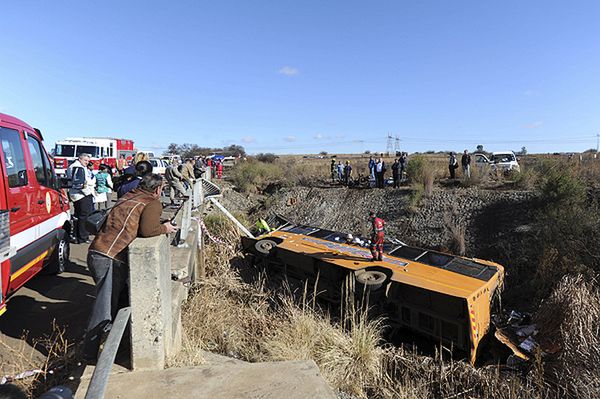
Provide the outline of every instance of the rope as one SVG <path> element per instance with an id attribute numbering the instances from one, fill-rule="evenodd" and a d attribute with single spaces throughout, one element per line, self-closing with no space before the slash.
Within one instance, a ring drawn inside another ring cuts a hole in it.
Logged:
<path id="1" fill-rule="evenodd" d="M 227 246 L 228 248 L 232 249 L 232 246 L 220 238 L 218 237 L 213 236 L 209 231 L 201 218 L 197 218 L 193 217 L 191 219 L 196 221 L 198 225 L 198 244 L 199 248 L 201 246 L 202 232 L 205 232 L 209 239 L 216 244 L 223 245 Z"/>

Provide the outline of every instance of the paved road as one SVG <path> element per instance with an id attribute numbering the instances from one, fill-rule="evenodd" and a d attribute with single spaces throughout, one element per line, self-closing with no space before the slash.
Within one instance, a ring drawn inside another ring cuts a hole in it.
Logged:
<path id="1" fill-rule="evenodd" d="M 36 342 L 49 336 L 53 331 L 53 322 L 65 332 L 65 336 L 69 342 L 77 341 L 82 337 L 94 296 L 94 283 L 87 269 L 85 261 L 88 245 L 71 245 L 71 263 L 65 272 L 58 276 L 40 275 L 34 277 L 9 300 L 7 312 L 0 319 L 0 372 L 6 364 L 11 364 L 12 349 L 22 349 L 36 348 L 31 355 L 43 361 L 47 353 L 42 345 L 36 345 Z"/>

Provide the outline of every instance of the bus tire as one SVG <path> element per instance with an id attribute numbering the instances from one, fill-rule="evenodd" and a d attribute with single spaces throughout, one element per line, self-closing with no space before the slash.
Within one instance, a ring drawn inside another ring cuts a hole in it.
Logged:
<path id="1" fill-rule="evenodd" d="M 256 242 L 254 247 L 259 254 L 265 255 L 269 255 L 272 251 L 277 245 L 274 241 L 267 239 L 263 239 Z"/>
<path id="2" fill-rule="evenodd" d="M 382 272 L 374 270 L 366 270 L 359 273 L 355 273 L 355 279 L 359 286 L 363 286 L 371 291 L 375 291 L 379 289 L 383 286 L 387 279 L 386 274 Z"/>

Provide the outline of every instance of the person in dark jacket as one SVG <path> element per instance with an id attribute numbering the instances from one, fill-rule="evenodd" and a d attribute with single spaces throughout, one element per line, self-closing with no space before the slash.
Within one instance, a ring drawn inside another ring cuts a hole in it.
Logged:
<path id="1" fill-rule="evenodd" d="M 162 177 L 157 174 L 148 173 L 139 180 L 138 187 L 124 194 L 115 204 L 108 215 L 102 227 L 94 239 L 90 246 L 87 258 L 88 266 L 96 285 L 96 296 L 86 331 L 86 336 L 84 342 L 84 357 L 91 361 L 96 360 L 102 336 L 110 330 L 111 323 L 117 313 L 120 296 L 126 285 L 128 271 L 127 258 L 127 247 L 138 237 L 152 237 L 164 234 L 174 233 L 177 229 L 170 222 L 160 223 L 162 208 L 160 197 L 164 183 Z"/>
<path id="2" fill-rule="evenodd" d="M 368 167 L 369 169 L 370 178 L 373 179 L 375 178 L 375 167 L 376 163 L 373 159 L 372 157 L 369 157 Z"/>
<path id="3" fill-rule="evenodd" d="M 464 152 L 461 158 L 461 162 L 463 174 L 464 179 L 470 179 L 471 177 L 471 172 L 470 167 L 471 161 L 471 157 L 467 150 L 464 150 Z"/>
<path id="4" fill-rule="evenodd" d="M 392 165 L 393 185 L 394 188 L 399 188 L 400 181 L 399 176 L 400 164 L 398 159 L 395 159 L 395 161 Z"/>
<path id="5" fill-rule="evenodd" d="M 408 160 L 407 157 L 407 153 L 405 152 L 403 152 L 399 160 L 400 165 L 399 176 L 401 182 L 404 177 L 404 174 L 406 170 Z"/>
<path id="6" fill-rule="evenodd" d="M 346 186 L 349 186 L 350 184 L 352 173 L 352 167 L 349 161 L 346 161 L 346 164 L 344 168 L 344 182 Z"/>
<path id="7" fill-rule="evenodd" d="M 449 161 L 449 166 L 448 164 L 450 175 L 450 179 L 455 179 L 456 177 L 456 170 L 458 167 L 458 162 L 456 158 L 456 156 L 454 152 L 450 152 Z"/>
<path id="8" fill-rule="evenodd" d="M 136 188 L 139 184 L 141 179 L 145 176 L 152 173 L 153 168 L 151 163 L 148 161 L 140 161 L 133 167 L 129 167 L 125 169 L 124 174 L 125 181 L 121 184 L 117 190 L 117 197 L 120 198 L 130 191 Z"/>

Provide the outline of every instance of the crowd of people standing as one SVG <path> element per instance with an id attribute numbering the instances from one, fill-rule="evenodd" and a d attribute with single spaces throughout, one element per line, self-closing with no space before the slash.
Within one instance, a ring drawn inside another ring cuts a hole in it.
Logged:
<path id="1" fill-rule="evenodd" d="M 353 168 L 349 160 L 343 162 L 332 158 L 330 167 L 331 169 L 331 178 L 333 183 L 338 182 L 344 185 L 349 186 L 354 185 L 355 181 L 353 177 Z M 368 175 L 369 184 L 377 188 L 384 188 L 386 185 L 386 173 L 388 169 L 386 164 L 381 156 L 376 160 L 370 156 L 367 167 L 369 172 Z M 408 160 L 407 153 L 402 153 L 394 162 L 391 167 L 392 171 L 393 187 L 396 188 L 400 187 L 400 181 L 405 177 Z"/>

